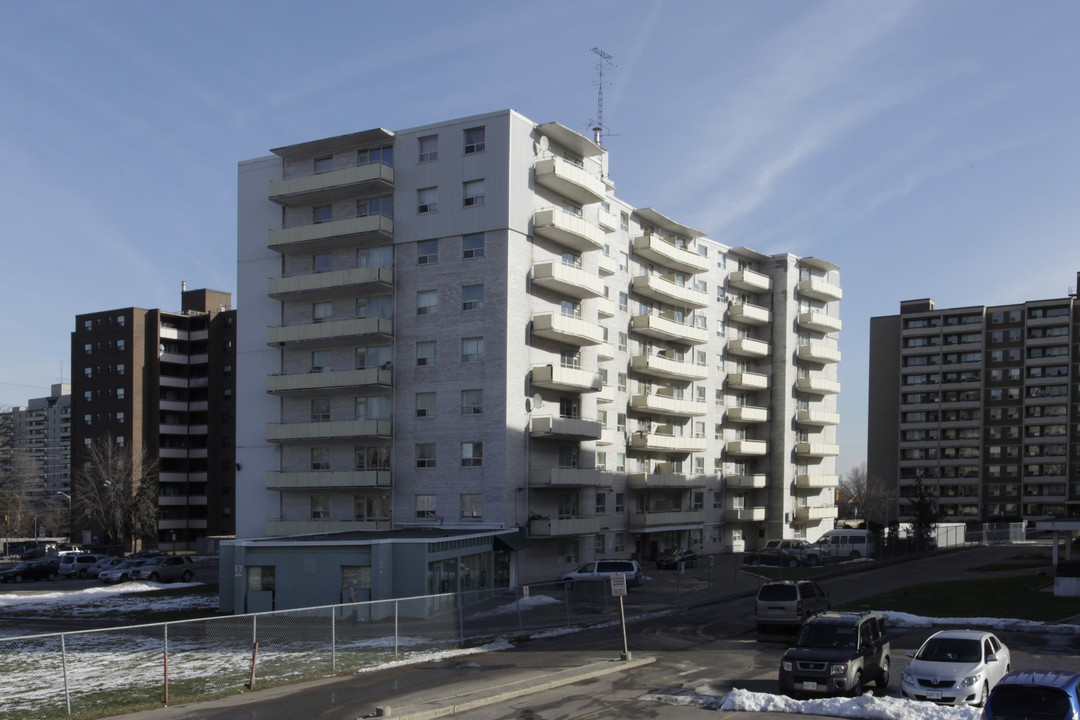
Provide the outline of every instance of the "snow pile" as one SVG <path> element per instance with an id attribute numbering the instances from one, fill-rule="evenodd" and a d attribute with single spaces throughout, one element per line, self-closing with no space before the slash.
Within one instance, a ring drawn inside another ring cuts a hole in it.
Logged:
<path id="1" fill-rule="evenodd" d="M 121 614 L 154 611 L 176 611 L 218 608 L 219 602 L 216 595 L 168 596 L 164 597 L 155 591 L 187 588 L 205 585 L 201 583 L 174 583 L 166 584 L 134 581 L 115 585 L 105 585 L 73 591 L 16 593 L 0 593 L 0 611 L 10 617 L 22 615 L 32 615 L 37 618 L 45 618 L 59 615 L 66 617 L 99 617 L 105 614 Z"/>
<path id="2" fill-rule="evenodd" d="M 775 712 L 868 720 L 979 720 L 982 711 L 973 707 L 950 707 L 890 697 L 876 697 L 870 694 L 865 694 L 857 698 L 825 698 L 805 700 L 797 700 L 783 696 L 734 689 L 724 697 L 718 709 L 732 711 Z"/>

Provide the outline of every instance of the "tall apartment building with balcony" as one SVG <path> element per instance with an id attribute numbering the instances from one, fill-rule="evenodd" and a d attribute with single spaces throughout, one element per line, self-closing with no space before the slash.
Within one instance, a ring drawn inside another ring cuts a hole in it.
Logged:
<path id="1" fill-rule="evenodd" d="M 867 471 L 897 493 L 896 518 L 910 521 L 918 484 L 936 501 L 942 517 L 952 521 L 983 522 L 1080 518 L 1080 443 L 1075 361 L 1078 356 L 1078 316 L 1075 296 L 1013 304 L 938 309 L 931 298 L 901 302 L 899 315 L 871 318 Z"/>
<path id="2" fill-rule="evenodd" d="M 10 437 L 6 439 L 9 445 L 0 462 L 11 465 L 9 470 L 26 475 L 28 495 L 40 501 L 47 500 L 67 502 L 56 494 L 70 492 L 71 443 L 71 392 L 69 383 L 53 384 L 49 396 L 27 400 L 27 405 L 14 407 L 7 413 L 9 417 L 3 422 L 9 426 Z"/>
<path id="3" fill-rule="evenodd" d="M 236 311 L 231 309 L 231 294 L 212 290 L 184 290 L 179 313 L 133 307 L 76 316 L 76 328 L 72 335 L 72 416 L 73 466 L 76 470 L 86 462 L 86 450 L 95 440 L 109 438 L 138 457 L 145 456 L 158 463 L 159 495 L 158 546 L 167 550 L 196 550 L 201 537 L 233 535 L 235 498 L 235 371 Z M 76 536 L 91 543 L 96 529 L 82 525 L 76 516 Z M 73 503 L 78 507 L 78 482 L 73 486 Z"/>
<path id="4" fill-rule="evenodd" d="M 517 581 L 548 579 L 573 563 L 599 557 L 652 557 L 666 545 L 688 545 L 707 553 L 751 547 L 767 536 L 816 536 L 834 524 L 835 442 L 840 287 L 838 268 L 823 260 L 728 247 L 650 208 L 636 208 L 615 197 L 605 148 L 558 123 L 537 124 L 510 110 L 394 132 L 378 129 L 286 146 L 239 165 L 239 299 L 244 317 L 239 338 L 238 538 L 363 531 L 449 530 L 482 536 L 520 527 L 529 540 L 514 566 Z"/>

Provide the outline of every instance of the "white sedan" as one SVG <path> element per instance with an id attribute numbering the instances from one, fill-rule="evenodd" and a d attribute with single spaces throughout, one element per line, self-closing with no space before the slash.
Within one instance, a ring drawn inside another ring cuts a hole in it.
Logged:
<path id="1" fill-rule="evenodd" d="M 907 654 L 913 659 L 901 677 L 901 690 L 905 698 L 930 701 L 943 704 L 983 706 L 992 687 L 1010 670 L 1010 651 L 993 633 L 975 630 L 944 630 L 929 637 L 916 652 Z"/>

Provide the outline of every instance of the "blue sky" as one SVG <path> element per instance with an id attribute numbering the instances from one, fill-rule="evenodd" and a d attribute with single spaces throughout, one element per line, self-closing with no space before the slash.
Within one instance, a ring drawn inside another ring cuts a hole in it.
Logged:
<path id="1" fill-rule="evenodd" d="M 235 292 L 236 163 L 283 145 L 375 127 L 398 129 L 510 107 L 538 122 L 557 121 L 585 133 L 597 114 L 596 46 L 614 56 L 605 78 L 604 119 L 617 195 L 635 205 L 656 209 L 729 245 L 824 258 L 842 266 L 841 473 L 864 460 L 869 317 L 898 313 L 900 300 L 932 296 L 940 308 L 1064 296 L 1074 288 L 1080 264 L 1080 132 L 1080 3 L 1069 1 L 755 1 L 429 2 L 70 2 L 43 1 L 8 5 L 0 32 L 0 148 L 3 273 L 0 285 L 0 407 L 21 404 L 69 374 L 69 338 L 76 314 L 134 305 L 178 310 L 180 283 Z"/>

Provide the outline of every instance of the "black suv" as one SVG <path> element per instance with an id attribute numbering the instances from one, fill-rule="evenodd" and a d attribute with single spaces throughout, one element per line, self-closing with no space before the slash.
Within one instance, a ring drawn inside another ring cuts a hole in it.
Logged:
<path id="1" fill-rule="evenodd" d="M 787 650 L 780 665 L 779 678 L 780 691 L 787 694 L 830 695 L 845 695 L 858 696 L 863 693 L 865 683 L 872 682 L 883 693 L 889 682 L 890 647 L 883 616 L 874 612 L 857 613 L 825 612 L 810 618 L 804 623 L 798 635 L 795 647 Z"/>

